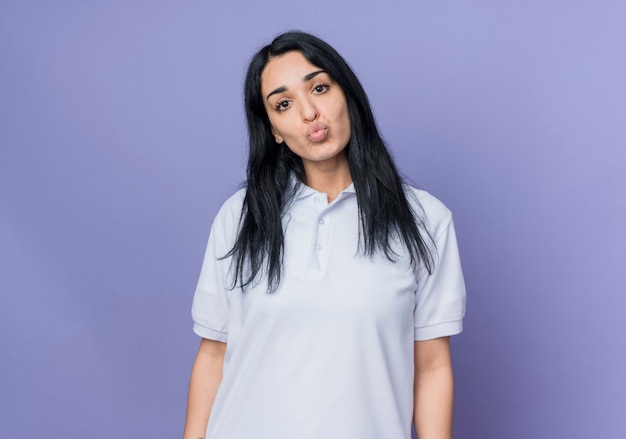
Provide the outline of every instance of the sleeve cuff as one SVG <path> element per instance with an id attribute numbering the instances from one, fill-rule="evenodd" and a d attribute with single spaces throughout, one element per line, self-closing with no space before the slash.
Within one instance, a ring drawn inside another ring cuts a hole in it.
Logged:
<path id="1" fill-rule="evenodd" d="M 414 328 L 414 341 L 423 341 L 442 337 L 455 335 L 461 333 L 463 329 L 463 324 L 461 319 L 460 321 L 448 322 L 424 327 Z"/>
<path id="2" fill-rule="evenodd" d="M 194 323 L 193 330 L 196 334 L 203 338 L 219 341 L 225 343 L 227 342 L 227 334 L 213 329 L 208 328 L 197 323 Z"/>

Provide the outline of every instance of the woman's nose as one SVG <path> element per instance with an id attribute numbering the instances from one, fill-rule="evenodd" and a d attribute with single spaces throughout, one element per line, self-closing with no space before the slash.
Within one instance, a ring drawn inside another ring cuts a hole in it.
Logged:
<path id="1" fill-rule="evenodd" d="M 305 121 L 313 121 L 317 119 L 318 115 L 318 109 L 310 99 L 306 99 L 303 101 L 302 108 L 302 116 Z"/>

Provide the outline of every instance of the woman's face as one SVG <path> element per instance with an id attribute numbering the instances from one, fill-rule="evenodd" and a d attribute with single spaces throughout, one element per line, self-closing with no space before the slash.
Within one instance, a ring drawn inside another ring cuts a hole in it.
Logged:
<path id="1" fill-rule="evenodd" d="M 342 89 L 323 69 L 313 65 L 297 50 L 270 59 L 261 75 L 261 90 L 264 103 L 274 135 L 278 143 L 285 142 L 289 149 L 302 158 L 305 169 L 314 163 L 331 161 L 339 158 L 345 160 L 344 150 L 350 138 L 350 122 L 346 99 Z"/>

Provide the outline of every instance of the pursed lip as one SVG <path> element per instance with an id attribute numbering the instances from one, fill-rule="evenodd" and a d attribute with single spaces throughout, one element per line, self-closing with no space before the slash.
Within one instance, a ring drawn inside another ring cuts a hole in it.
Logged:
<path id="1" fill-rule="evenodd" d="M 326 137 L 328 133 L 328 126 L 322 122 L 317 121 L 310 124 L 307 130 L 307 138 L 313 142 L 319 142 L 323 141 Z"/>

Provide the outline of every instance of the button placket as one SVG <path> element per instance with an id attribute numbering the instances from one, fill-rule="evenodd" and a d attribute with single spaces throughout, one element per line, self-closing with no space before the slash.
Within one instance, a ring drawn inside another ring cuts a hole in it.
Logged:
<path id="1" fill-rule="evenodd" d="M 326 261 L 328 256 L 327 251 L 328 247 L 329 225 L 328 211 L 333 208 L 328 203 L 326 194 L 316 192 L 310 200 L 311 213 L 313 214 L 310 225 L 312 228 L 313 239 L 308 268 L 309 272 L 316 272 L 320 274 L 325 271 Z"/>
<path id="2" fill-rule="evenodd" d="M 309 200 L 309 206 L 310 218 L 308 223 L 310 228 L 311 238 L 312 238 L 309 256 L 308 258 L 307 271 L 320 274 L 321 268 L 319 254 L 322 247 L 320 243 L 320 238 L 319 221 L 314 218 L 320 218 L 325 208 L 322 203 L 323 198 L 321 193 L 315 193 Z"/>
<path id="3" fill-rule="evenodd" d="M 317 221 L 317 238 L 315 247 L 319 258 L 320 256 L 320 261 L 323 265 L 324 254 L 327 253 L 323 250 L 327 250 L 330 230 L 329 213 L 326 208 L 320 215 Z"/>

